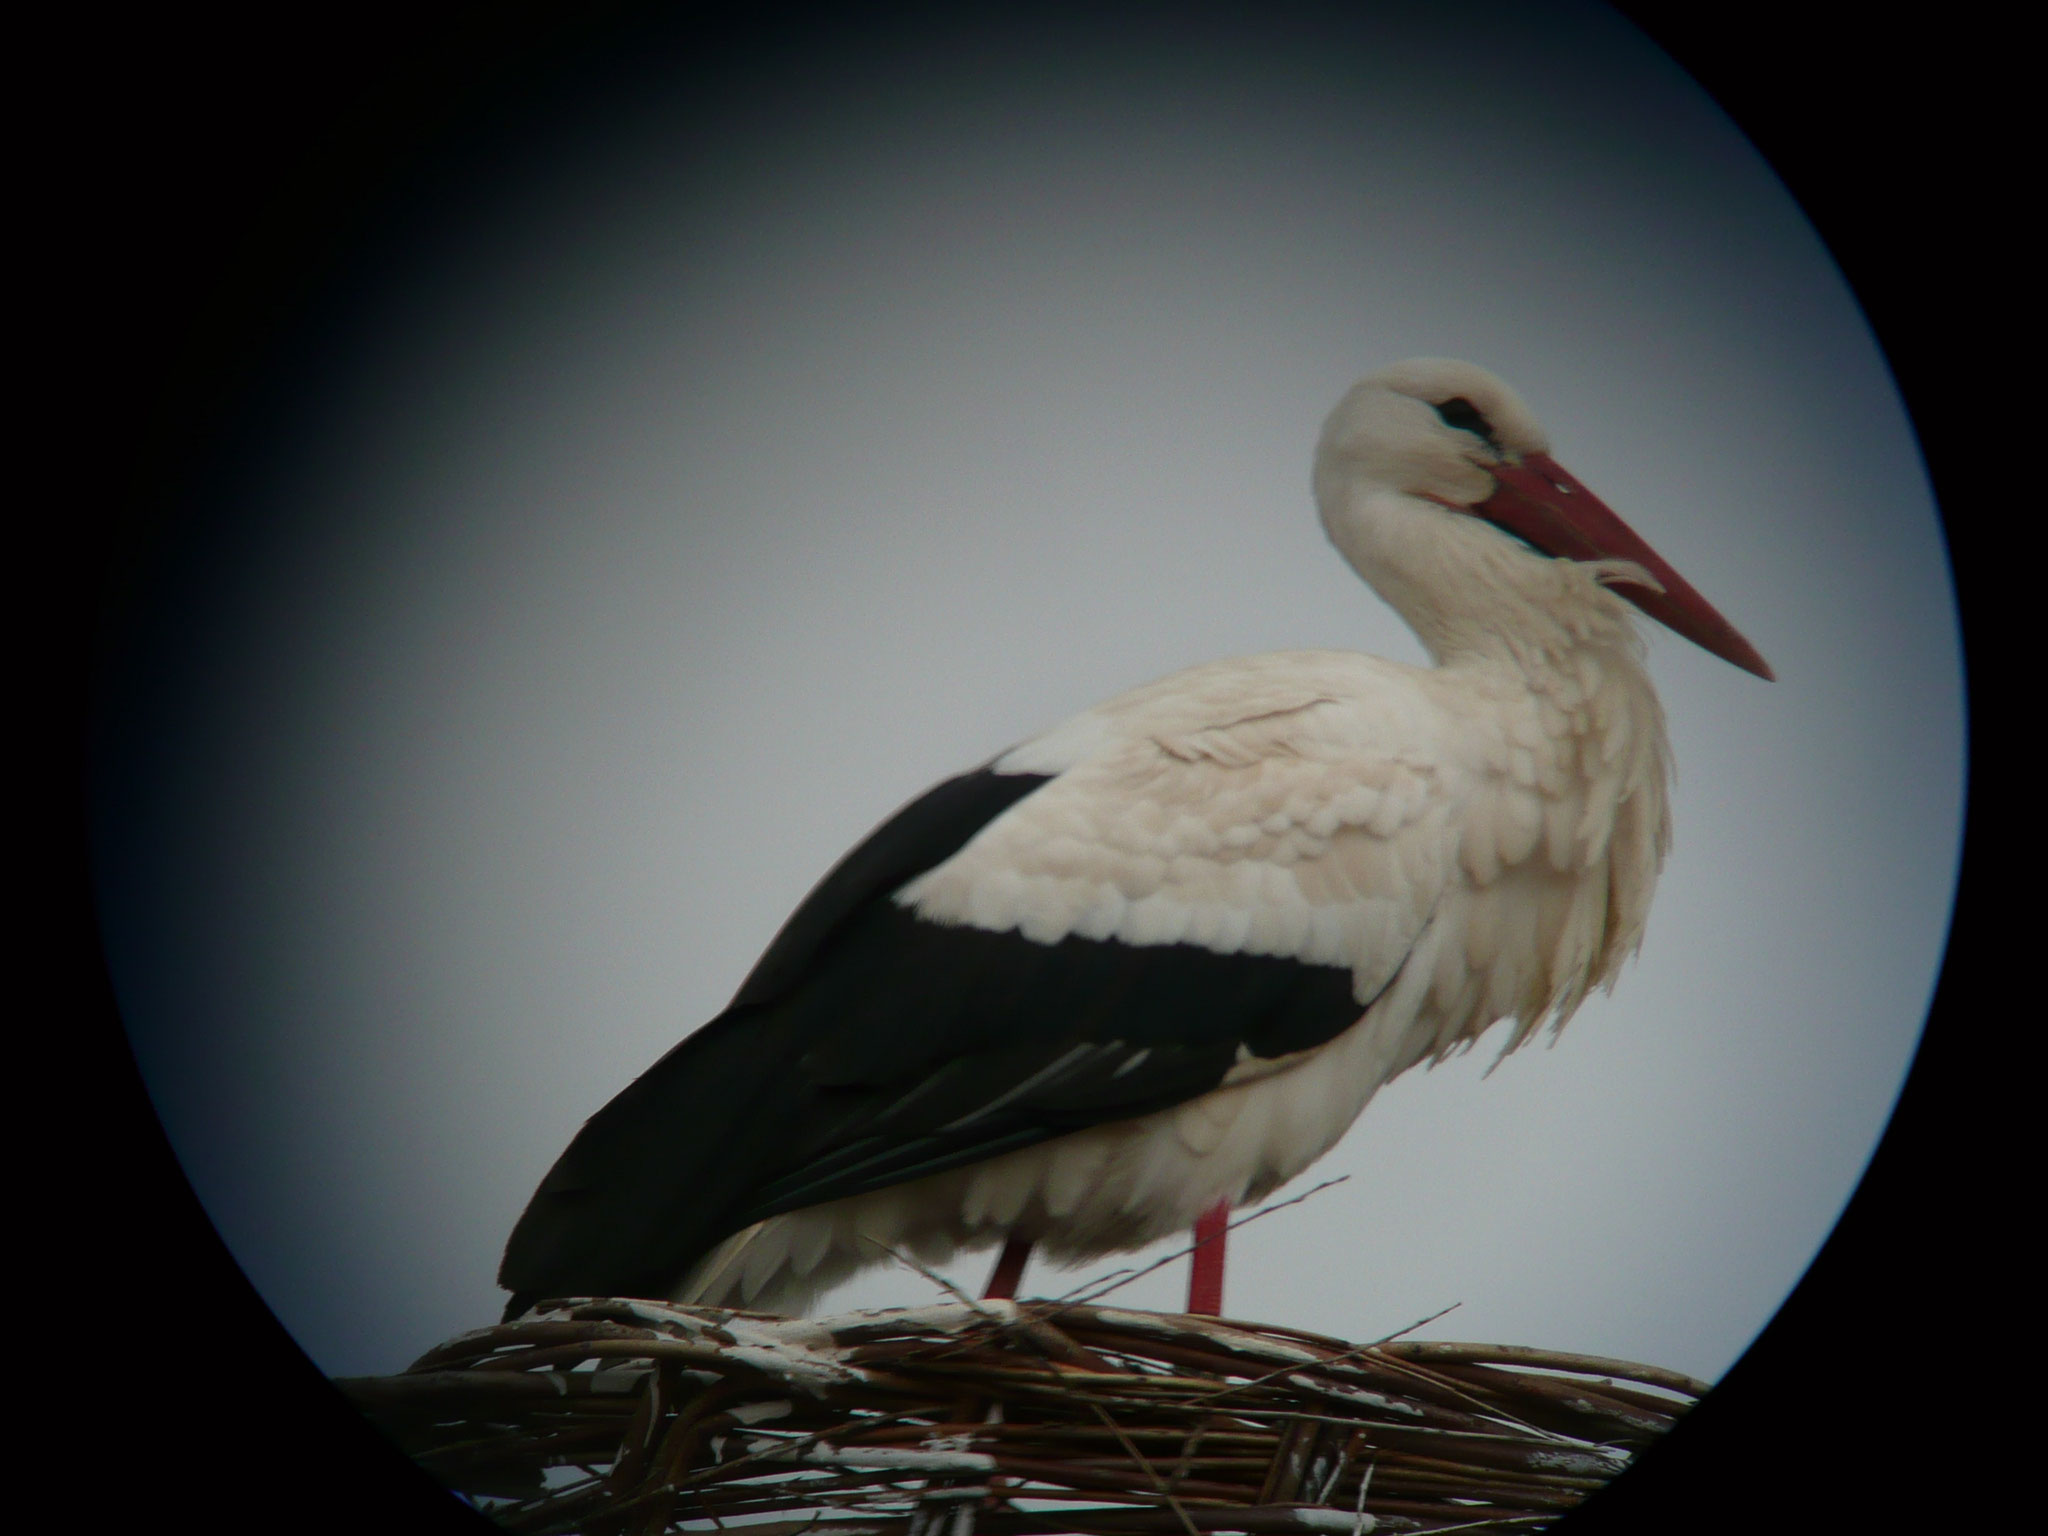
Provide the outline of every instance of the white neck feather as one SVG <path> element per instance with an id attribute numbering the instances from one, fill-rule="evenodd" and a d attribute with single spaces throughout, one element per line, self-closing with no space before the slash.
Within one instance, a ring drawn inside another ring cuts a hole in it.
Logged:
<path id="1" fill-rule="evenodd" d="M 1323 489 L 1319 499 L 1328 536 L 1357 572 L 1402 616 L 1440 667 L 1487 662 L 1509 666 L 1533 678 L 1546 671 L 1576 672 L 1578 655 L 1588 652 L 1640 674 L 1642 649 L 1631 606 L 1605 584 L 1630 567 L 1624 562 L 1573 562 L 1538 554 L 1483 520 L 1411 495 L 1353 484 Z"/>

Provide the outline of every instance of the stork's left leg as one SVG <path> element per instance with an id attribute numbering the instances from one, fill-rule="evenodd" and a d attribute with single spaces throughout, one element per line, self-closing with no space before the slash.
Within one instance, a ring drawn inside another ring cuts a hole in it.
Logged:
<path id="1" fill-rule="evenodd" d="M 1187 1310 L 1190 1314 L 1220 1316 L 1222 1311 L 1225 1260 L 1230 1204 L 1226 1199 L 1216 1203 L 1199 1217 L 1195 1226 Z"/>
<path id="2" fill-rule="evenodd" d="M 992 1272 L 984 1293 L 984 1299 L 1014 1299 L 1033 1245 L 1030 1240 L 1013 1235 L 1008 1238 Z"/>

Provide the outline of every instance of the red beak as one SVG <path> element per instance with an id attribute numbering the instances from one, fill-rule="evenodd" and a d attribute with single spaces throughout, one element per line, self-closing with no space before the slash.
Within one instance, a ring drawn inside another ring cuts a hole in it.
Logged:
<path id="1" fill-rule="evenodd" d="M 1621 558 L 1642 566 L 1664 590 L 1659 592 L 1634 583 L 1616 581 L 1615 590 L 1650 616 L 1719 657 L 1766 680 L 1774 680 L 1772 669 L 1744 637 L 1615 513 L 1546 454 L 1530 454 L 1518 465 L 1493 466 L 1496 489 L 1488 499 L 1468 509 L 1521 537 L 1547 555 L 1580 561 Z"/>

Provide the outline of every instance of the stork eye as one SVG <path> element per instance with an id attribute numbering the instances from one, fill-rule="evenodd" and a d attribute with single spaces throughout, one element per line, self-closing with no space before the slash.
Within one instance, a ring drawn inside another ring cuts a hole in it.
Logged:
<path id="1" fill-rule="evenodd" d="M 1470 401 L 1462 397 L 1454 397 L 1435 406 L 1435 410 L 1443 422 L 1454 429 L 1472 432 L 1490 445 L 1494 444 L 1494 436 L 1488 422 Z"/>

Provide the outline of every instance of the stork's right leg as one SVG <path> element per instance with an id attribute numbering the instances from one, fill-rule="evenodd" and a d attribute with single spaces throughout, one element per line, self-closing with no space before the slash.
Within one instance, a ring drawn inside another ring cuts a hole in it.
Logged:
<path id="1" fill-rule="evenodd" d="M 984 1299 L 1014 1299 L 1033 1245 L 1031 1241 L 1012 1234 L 1007 1240 L 992 1272 L 984 1293 Z"/>
<path id="2" fill-rule="evenodd" d="M 1191 1266 L 1188 1308 L 1189 1314 L 1219 1316 L 1222 1312 L 1225 1260 L 1230 1208 L 1228 1201 L 1219 1201 L 1199 1217 L 1195 1227 Z"/>

